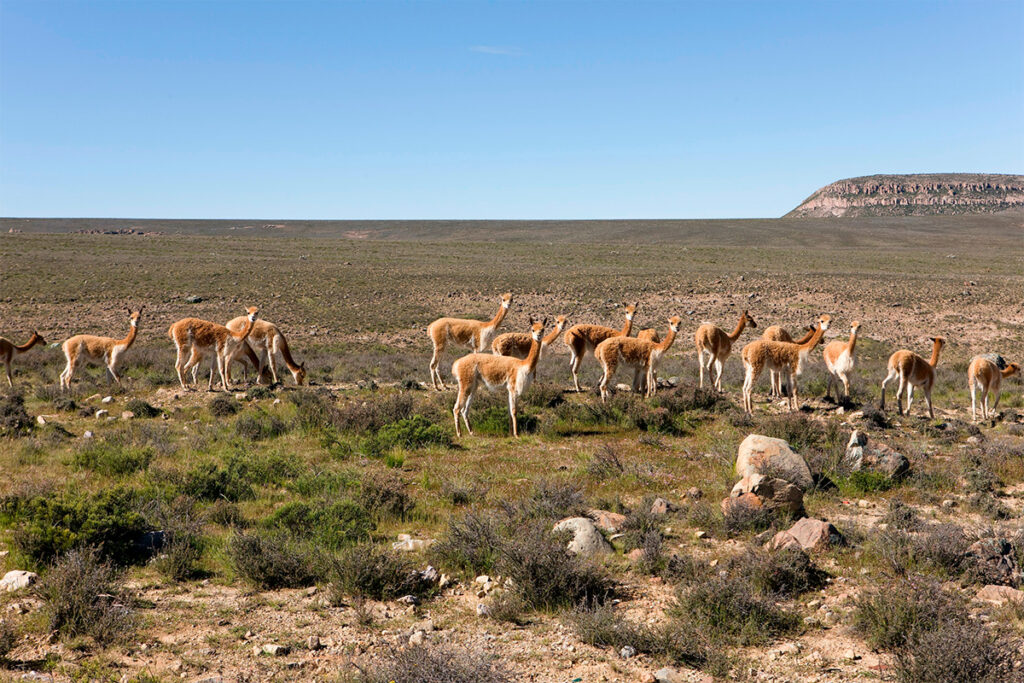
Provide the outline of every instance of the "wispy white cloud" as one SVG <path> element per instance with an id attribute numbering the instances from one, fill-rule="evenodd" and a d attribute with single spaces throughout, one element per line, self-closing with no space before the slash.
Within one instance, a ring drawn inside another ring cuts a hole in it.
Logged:
<path id="1" fill-rule="evenodd" d="M 518 57 L 524 54 L 523 50 L 517 47 L 479 45 L 468 48 L 472 51 L 485 54 L 500 55 Z"/>

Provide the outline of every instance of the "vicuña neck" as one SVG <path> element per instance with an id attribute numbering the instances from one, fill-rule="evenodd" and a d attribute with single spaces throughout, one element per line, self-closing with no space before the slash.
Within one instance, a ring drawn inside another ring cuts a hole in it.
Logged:
<path id="1" fill-rule="evenodd" d="M 494 318 L 488 323 L 487 327 L 497 327 L 503 320 L 507 314 L 508 310 L 503 304 L 499 306 L 499 309 Z"/>
<path id="2" fill-rule="evenodd" d="M 124 345 L 126 349 L 132 345 L 136 337 L 137 333 L 137 325 L 130 325 L 130 329 L 127 335 L 124 339 L 119 342 L 119 345 Z"/>
<path id="3" fill-rule="evenodd" d="M 17 352 L 22 353 L 30 349 L 38 343 L 40 339 L 37 334 L 33 334 L 31 338 L 25 343 L 21 345 L 14 345 L 14 348 Z"/>
<path id="4" fill-rule="evenodd" d="M 850 339 L 848 345 L 848 350 L 851 356 L 854 352 L 859 328 L 851 330 Z"/>
<path id="5" fill-rule="evenodd" d="M 803 344 L 810 340 L 814 333 L 814 328 L 810 328 L 812 329 L 807 330 L 803 336 L 799 339 L 794 342 L 798 344 Z"/>
<path id="6" fill-rule="evenodd" d="M 626 321 L 621 333 L 621 336 L 627 337 L 630 335 L 633 323 L 632 319 L 631 317 L 627 317 Z"/>
<path id="7" fill-rule="evenodd" d="M 736 327 L 732 333 L 728 335 L 729 339 L 734 342 L 740 335 L 745 327 L 746 323 L 746 315 L 742 315 Z"/>
<path id="8" fill-rule="evenodd" d="M 1017 370 L 1017 368 L 1011 367 L 1009 366 L 1000 371 L 1003 378 L 1007 378 L 1013 375 Z"/>
<path id="9" fill-rule="evenodd" d="M 931 357 L 929 363 L 933 368 L 936 367 L 938 362 L 940 353 L 942 348 L 942 343 L 937 341 L 933 343 L 933 349 Z"/>
<path id="10" fill-rule="evenodd" d="M 659 343 L 654 347 L 661 351 L 665 351 L 669 349 L 673 343 L 676 336 L 676 331 L 670 327 L 668 332 L 665 338 Z"/>
<path id="11" fill-rule="evenodd" d="M 562 330 L 557 327 L 556 326 L 548 336 L 543 338 L 541 344 L 545 347 L 556 341 Z M 532 336 L 531 339 L 532 342 Z"/>
<path id="12" fill-rule="evenodd" d="M 539 360 L 541 346 L 541 342 L 531 336 L 531 346 L 527 356 L 524 360 L 529 372 L 533 372 Z"/>
<path id="13" fill-rule="evenodd" d="M 825 329 L 819 324 L 808 341 L 801 345 L 799 345 L 801 350 L 806 351 L 813 350 L 820 341 L 824 333 Z"/>

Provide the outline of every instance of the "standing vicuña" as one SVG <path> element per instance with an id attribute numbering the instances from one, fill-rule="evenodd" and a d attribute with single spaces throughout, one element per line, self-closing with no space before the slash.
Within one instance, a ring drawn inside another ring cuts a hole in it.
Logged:
<path id="1" fill-rule="evenodd" d="M 1021 369 L 1019 365 L 1015 363 L 1007 364 L 999 354 L 984 354 L 973 358 L 968 369 L 968 385 L 972 403 L 972 420 L 977 420 L 976 407 L 977 392 L 980 391 L 982 399 L 982 419 L 987 420 L 992 412 L 996 410 L 1000 397 L 1000 387 L 1002 378 L 1007 378 L 1020 373 Z M 989 408 L 989 393 L 995 394 L 995 400 Z"/>
<path id="2" fill-rule="evenodd" d="M 72 336 L 61 345 L 68 364 L 59 377 L 61 389 L 70 389 L 70 383 L 79 363 L 83 360 L 94 362 L 102 362 L 115 382 L 122 384 L 116 369 L 122 355 L 135 341 L 143 305 L 136 313 L 127 308 L 130 328 L 125 338 L 121 339 L 84 334 Z"/>
<path id="3" fill-rule="evenodd" d="M 428 325 L 427 331 L 433 345 L 433 354 L 430 363 L 430 374 L 434 389 L 441 390 L 446 389 L 438 367 L 441 355 L 449 342 L 469 349 L 473 352 L 485 352 L 497 328 L 506 316 L 513 300 L 512 293 L 504 293 L 501 298 L 499 310 L 492 320 L 486 321 L 452 318 L 439 318 Z"/>
<path id="4" fill-rule="evenodd" d="M 638 302 L 631 305 L 624 305 L 626 321 L 622 330 L 594 324 L 577 324 L 565 331 L 564 342 L 570 351 L 570 365 L 576 392 L 581 391 L 578 379 L 578 371 L 583 359 L 588 352 L 593 353 L 597 346 L 607 339 L 615 337 L 628 337 L 631 331 L 633 318 L 638 307 Z"/>
<path id="5" fill-rule="evenodd" d="M 286 365 L 293 376 L 296 385 L 303 385 L 307 375 L 304 363 L 298 364 L 291 355 L 287 340 L 275 324 L 265 320 L 257 320 L 254 324 L 250 333 L 245 343 L 253 349 L 258 360 L 256 368 L 257 382 L 262 374 L 263 370 L 268 364 L 274 384 L 278 383 L 276 354 L 280 353 Z M 248 322 L 247 316 L 239 316 L 229 321 L 225 326 L 231 331 L 236 333 L 243 332 Z M 266 364 L 264 360 L 264 354 L 266 358 Z"/>
<path id="6" fill-rule="evenodd" d="M 26 343 L 19 346 L 15 344 L 6 338 L 0 337 L 0 358 L 3 358 L 6 368 L 6 375 L 8 380 L 9 386 L 13 387 L 11 365 L 11 361 L 15 352 L 19 353 L 23 353 L 29 350 L 36 345 L 45 345 L 47 342 L 37 331 L 33 330 L 31 337 Z"/>
<path id="7" fill-rule="evenodd" d="M 833 385 L 835 385 L 835 399 L 837 403 L 840 401 L 839 388 L 840 381 L 843 387 L 843 398 L 848 400 L 850 396 L 848 375 L 853 369 L 855 365 L 855 346 L 860 325 L 860 321 L 854 321 L 851 326 L 851 333 L 848 341 L 834 340 L 828 343 L 823 350 L 823 356 L 829 375 L 828 383 L 826 391 L 826 398 L 830 398 Z"/>
<path id="8" fill-rule="evenodd" d="M 932 337 L 933 347 L 931 359 L 927 361 L 919 355 L 908 350 L 900 350 L 891 355 L 888 361 L 888 373 L 881 386 L 881 410 L 885 410 L 885 393 L 887 385 L 894 379 L 899 378 L 896 400 L 899 414 L 903 415 L 902 396 L 905 387 L 907 400 L 906 413 L 910 412 L 914 387 L 919 385 L 924 393 L 930 417 L 934 420 L 934 414 L 931 397 L 931 392 L 935 377 L 935 368 L 938 362 L 940 353 L 945 343 L 945 339 L 941 337 Z"/>
<path id="9" fill-rule="evenodd" d="M 518 437 L 516 409 L 517 399 L 528 387 L 534 372 L 540 355 L 541 341 L 546 320 L 539 322 L 531 320 L 531 347 L 526 359 L 480 353 L 471 353 L 456 360 L 452 367 L 452 372 L 458 383 L 458 395 L 453 411 L 457 436 L 462 436 L 459 420 L 460 414 L 469 434 L 473 434 L 469 424 L 467 415 L 472 398 L 481 379 L 490 391 L 502 385 L 507 389 L 512 435 Z"/>
<path id="10" fill-rule="evenodd" d="M 602 401 L 606 400 L 608 394 L 607 387 L 620 362 L 628 367 L 632 368 L 634 373 L 632 387 L 634 391 L 639 391 L 643 382 L 645 396 L 649 397 L 655 394 L 657 385 L 655 373 L 655 367 L 663 355 L 672 345 L 681 324 L 681 319 L 678 315 L 668 319 L 669 331 L 662 341 L 656 342 L 646 339 L 623 337 L 612 337 L 599 344 L 594 353 L 603 370 L 603 375 L 599 385 Z"/>
<path id="11" fill-rule="evenodd" d="M 241 332 L 235 332 L 222 325 L 196 318 L 188 318 L 177 321 L 169 329 L 169 335 L 175 344 L 177 353 L 175 368 L 182 388 L 187 390 L 184 375 L 200 362 L 209 352 L 214 351 L 219 376 L 221 377 L 223 389 L 229 391 L 227 370 L 231 362 L 253 329 L 259 309 L 250 306 L 247 310 L 247 324 Z M 186 350 L 190 352 L 186 363 Z"/>
<path id="12" fill-rule="evenodd" d="M 766 368 L 787 375 L 790 388 L 789 404 L 792 411 L 798 408 L 797 385 L 797 377 L 802 373 L 804 360 L 820 341 L 830 322 L 830 315 L 822 315 L 814 332 L 809 340 L 802 344 L 761 340 L 757 340 L 746 345 L 742 350 L 741 355 L 745 370 L 743 389 L 743 401 L 744 409 L 747 414 L 752 414 L 753 403 L 752 398 L 753 386 L 762 371 Z"/>
<path id="13" fill-rule="evenodd" d="M 781 326 L 777 325 L 773 325 L 765 329 L 760 339 L 768 341 L 773 341 L 788 342 L 800 344 L 806 343 L 812 336 L 816 328 L 813 326 L 807 326 L 805 335 L 798 340 L 794 340 L 788 332 Z M 770 373 L 770 385 L 769 397 L 780 397 L 788 395 L 788 385 L 783 382 L 783 374 L 772 370 Z"/>
<path id="14" fill-rule="evenodd" d="M 496 355 L 509 356 L 521 359 L 525 359 L 529 353 L 532 343 L 532 337 L 530 333 L 518 332 L 509 332 L 496 336 L 491 344 L 492 353 Z M 541 340 L 541 359 L 549 345 L 555 341 L 564 329 L 567 319 L 563 314 L 555 318 L 555 326 L 552 331 Z"/>
<path id="15" fill-rule="evenodd" d="M 756 328 L 757 324 L 745 309 L 732 335 L 710 323 L 700 325 L 695 334 L 695 341 L 700 369 L 700 388 L 703 388 L 705 369 L 710 379 L 711 368 L 713 363 L 716 371 L 714 386 L 718 391 L 722 391 L 721 380 L 723 365 L 731 352 L 732 345 L 739 337 L 746 325 Z M 705 354 L 707 358 L 705 363 Z"/>

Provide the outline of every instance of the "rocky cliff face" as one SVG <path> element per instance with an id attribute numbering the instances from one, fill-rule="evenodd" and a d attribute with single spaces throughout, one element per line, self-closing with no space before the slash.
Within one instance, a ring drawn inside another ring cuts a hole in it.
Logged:
<path id="1" fill-rule="evenodd" d="M 794 210 L 785 217 L 836 217 L 944 215 L 1000 212 L 1010 210 L 1024 210 L 1024 175 L 994 174 L 915 174 L 911 175 L 878 175 L 845 179 L 819 189 Z"/>

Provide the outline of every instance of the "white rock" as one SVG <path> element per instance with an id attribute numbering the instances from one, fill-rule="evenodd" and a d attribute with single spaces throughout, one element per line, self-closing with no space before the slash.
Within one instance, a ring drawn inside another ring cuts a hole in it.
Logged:
<path id="1" fill-rule="evenodd" d="M 487 617 L 490 613 L 490 609 L 486 604 L 482 603 L 478 603 L 476 607 L 476 613 L 478 617 Z"/>
<path id="2" fill-rule="evenodd" d="M 271 656 L 284 656 L 289 653 L 290 649 L 289 647 L 277 644 L 265 644 L 262 648 L 262 652 Z"/>
<path id="3" fill-rule="evenodd" d="M 417 646 L 422 645 L 425 641 L 426 636 L 424 630 L 417 630 L 410 636 L 409 641 L 409 646 Z"/>
<path id="4" fill-rule="evenodd" d="M 104 404 L 109 404 L 113 403 L 114 400 L 112 396 L 107 396 L 102 398 L 101 403 Z"/>
<path id="5" fill-rule="evenodd" d="M 490 576 L 486 575 L 480 575 L 475 578 L 475 583 L 483 585 L 491 582 Z"/>
<path id="6" fill-rule="evenodd" d="M 82 438 L 87 439 L 92 439 L 94 435 L 92 431 L 90 430 L 86 430 L 83 434 Z"/>
<path id="7" fill-rule="evenodd" d="M 109 411 L 104 409 L 96 410 L 95 417 L 97 419 L 103 419 L 109 416 Z"/>
<path id="8" fill-rule="evenodd" d="M 36 419 L 37 423 L 38 424 L 42 426 L 47 424 L 47 422 L 43 415 L 38 415 Z"/>
<path id="9" fill-rule="evenodd" d="M 573 537 L 568 543 L 567 548 L 570 552 L 586 556 L 591 556 L 608 554 L 613 552 L 613 548 L 601 534 L 590 519 L 581 517 L 563 519 L 553 527 L 553 532 L 572 531 Z"/>
<path id="10" fill-rule="evenodd" d="M 6 573 L 0 581 L 0 588 L 7 592 L 12 592 L 26 588 L 35 583 L 38 578 L 36 573 L 23 570 L 14 570 Z"/>

